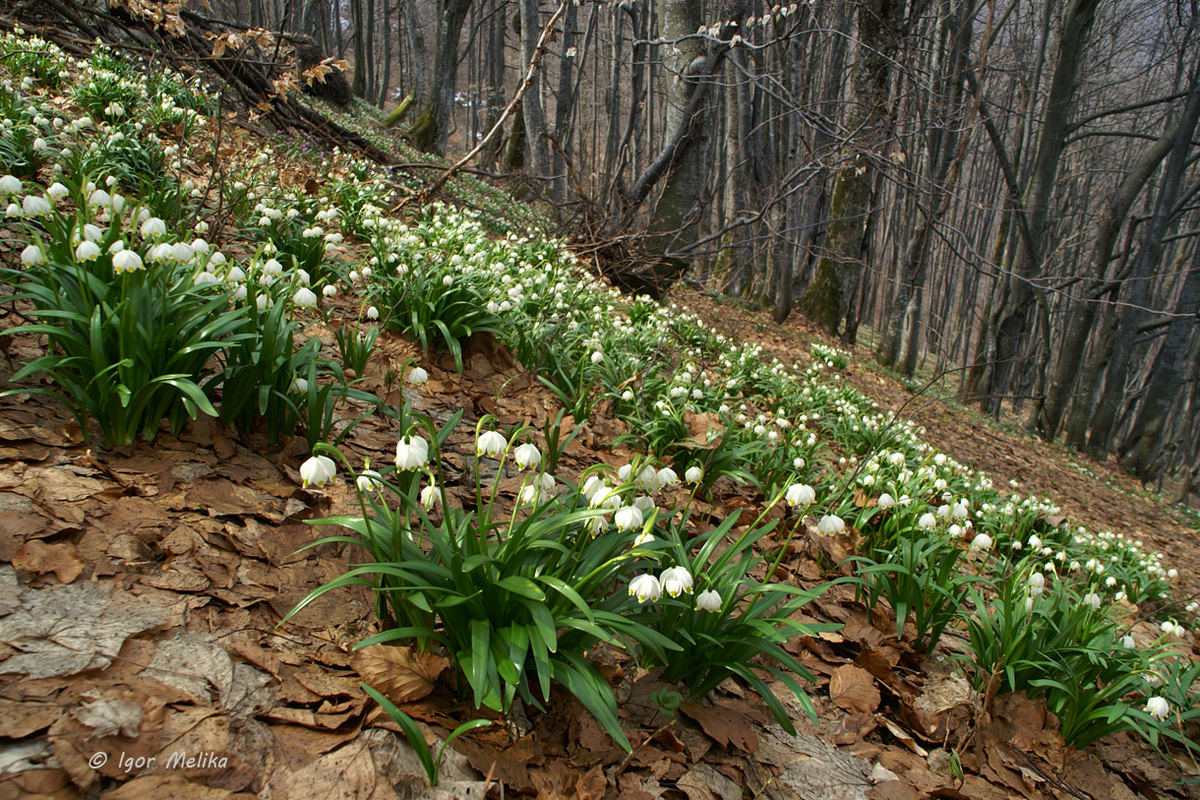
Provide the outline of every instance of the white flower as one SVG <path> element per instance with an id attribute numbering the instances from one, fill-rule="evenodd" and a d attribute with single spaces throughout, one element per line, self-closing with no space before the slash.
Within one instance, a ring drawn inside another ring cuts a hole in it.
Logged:
<path id="1" fill-rule="evenodd" d="M 410 384 L 416 386 L 425 384 L 428 380 L 428 374 L 426 370 L 418 366 L 414 366 L 410 371 L 407 379 Z"/>
<path id="2" fill-rule="evenodd" d="M 667 486 L 671 486 L 679 483 L 679 478 L 676 472 L 671 467 L 665 467 L 658 471 L 655 481 L 657 488 L 661 489 Z"/>
<path id="3" fill-rule="evenodd" d="M 78 245 L 75 251 L 75 257 L 77 261 L 92 261 L 99 257 L 101 252 L 99 247 L 94 242 L 88 241 L 84 241 Z"/>
<path id="4" fill-rule="evenodd" d="M 682 593 L 692 593 L 693 583 L 692 574 L 683 566 L 677 566 L 666 570 L 660 576 L 660 580 L 663 591 L 672 597 L 677 597 Z"/>
<path id="5" fill-rule="evenodd" d="M 302 287 L 298 289 L 293 297 L 293 301 L 296 306 L 300 308 L 311 308 L 316 306 L 317 302 L 317 298 L 316 294 L 306 287 Z"/>
<path id="6" fill-rule="evenodd" d="M 44 216 L 50 214 L 52 209 L 50 201 L 45 198 L 32 195 L 27 195 L 22 202 L 22 210 L 24 215 L 28 217 L 35 217 Z"/>
<path id="7" fill-rule="evenodd" d="M 633 547 L 641 547 L 652 543 L 655 539 L 654 535 L 648 531 L 644 531 L 635 538 L 633 542 Z"/>
<path id="8" fill-rule="evenodd" d="M 162 219 L 155 217 L 149 217 L 143 221 L 140 227 L 140 232 L 143 238 L 158 238 L 166 235 L 166 227 L 165 223 Z"/>
<path id="9" fill-rule="evenodd" d="M 1122 647 L 1126 649 L 1135 649 L 1137 645 L 1135 640 L 1132 635 L 1126 634 L 1128 635 L 1123 636 L 1121 640 Z"/>
<path id="10" fill-rule="evenodd" d="M 919 527 L 927 530 L 936 526 L 937 522 L 936 516 L 933 513 L 927 512 L 919 518 L 918 523 Z"/>
<path id="11" fill-rule="evenodd" d="M 895 499 L 889 494 L 885 492 L 880 495 L 877 502 L 877 506 L 880 508 L 886 509 L 894 507 L 896 503 Z"/>
<path id="12" fill-rule="evenodd" d="M 375 490 L 381 490 L 383 485 L 380 474 L 376 471 L 365 468 L 356 478 L 356 486 L 360 492 L 365 492 Z"/>
<path id="13" fill-rule="evenodd" d="M 332 284 L 328 284 L 322 288 L 322 295 L 327 298 L 331 298 L 337 295 L 337 287 Z"/>
<path id="14" fill-rule="evenodd" d="M 507 442 L 503 435 L 495 431 L 486 431 L 479 436 L 476 446 L 476 452 L 478 456 L 486 455 L 493 458 L 499 457 L 504 452 L 507 447 Z"/>
<path id="15" fill-rule="evenodd" d="M 90 195 L 88 201 L 89 206 L 97 208 L 110 208 L 112 204 L 112 199 L 109 193 L 101 189 L 96 189 Z"/>
<path id="16" fill-rule="evenodd" d="M 376 320 L 379 318 L 379 314 L 378 310 L 375 306 L 371 306 L 366 310 L 366 315 L 369 320 Z"/>
<path id="17" fill-rule="evenodd" d="M 1165 719 L 1170 713 L 1170 704 L 1166 699 L 1160 696 L 1155 696 L 1148 699 L 1146 704 L 1143 710 L 1148 713 L 1153 717 L 1160 720 Z"/>
<path id="18" fill-rule="evenodd" d="M 535 484 L 530 484 L 523 487 L 519 495 L 518 502 L 522 504 L 536 504 L 541 494 L 539 487 Z"/>
<path id="19" fill-rule="evenodd" d="M 838 534 L 845 530 L 845 523 L 838 515 L 826 515 L 818 522 L 818 530 L 821 535 L 828 535 Z"/>
<path id="20" fill-rule="evenodd" d="M 519 469 L 535 468 L 540 464 L 541 454 L 535 445 L 531 443 L 527 443 L 517 447 L 514 451 L 514 460 Z"/>
<path id="21" fill-rule="evenodd" d="M 786 496 L 786 500 L 790 506 L 795 507 L 799 505 L 807 506 L 815 502 L 816 498 L 815 490 L 812 486 L 804 484 L 793 484 L 787 488 Z"/>
<path id="22" fill-rule="evenodd" d="M 22 263 L 27 266 L 31 266 L 44 263 L 45 259 L 43 251 L 36 244 L 30 244 L 22 250 L 21 257 Z"/>
<path id="23" fill-rule="evenodd" d="M 591 354 L 590 359 L 593 364 L 597 364 L 601 363 L 604 359 L 604 354 L 600 351 L 596 351 Z"/>
<path id="24" fill-rule="evenodd" d="M 421 468 L 428 463 L 429 455 L 429 443 L 424 439 L 418 436 L 402 437 L 397 445 L 395 463 L 397 469 L 405 471 Z"/>
<path id="25" fill-rule="evenodd" d="M 590 501 L 602 489 L 607 493 L 608 489 L 606 481 L 598 476 L 593 474 L 585 480 L 581 489 L 582 494 Z"/>
<path id="26" fill-rule="evenodd" d="M 714 590 L 708 590 L 697 594 L 695 610 L 715 613 L 719 612 L 722 604 L 722 600 L 719 593 Z"/>
<path id="27" fill-rule="evenodd" d="M 310 484 L 314 484 L 319 487 L 332 480 L 336 473 L 336 464 L 331 458 L 319 455 L 311 457 L 300 466 L 300 473 L 302 480 L 302 484 L 305 488 Z"/>
<path id="28" fill-rule="evenodd" d="M 631 596 L 635 596 L 640 604 L 648 600 L 655 602 L 661 598 L 663 588 L 658 579 L 648 573 L 636 577 L 630 583 L 628 592 Z"/>
<path id="29" fill-rule="evenodd" d="M 628 402 L 634 400 L 635 395 L 632 391 L 628 389 L 623 392 L 621 396 L 622 400 Z"/>
<path id="30" fill-rule="evenodd" d="M 69 194 L 69 190 L 61 182 L 55 182 L 46 189 L 46 195 L 52 202 L 56 203 L 64 198 Z"/>
<path id="31" fill-rule="evenodd" d="M 444 501 L 443 492 L 432 483 L 422 489 L 420 495 L 420 502 L 426 510 L 432 510 L 435 505 L 442 506 Z"/>
<path id="32" fill-rule="evenodd" d="M 1167 575 L 1168 579 L 1173 580 L 1177 578 L 1179 574 L 1177 569 L 1172 568 L 1167 571 Z"/>
<path id="33" fill-rule="evenodd" d="M 614 519 L 617 529 L 622 532 L 633 529 L 640 528 L 644 522 L 641 510 L 635 506 L 624 506 L 617 510 Z"/>
<path id="34" fill-rule="evenodd" d="M 1036 596 L 1042 594 L 1044 590 L 1046 582 L 1045 576 L 1040 572 L 1034 572 L 1029 579 L 1029 588 L 1030 594 Z"/>
<path id="35" fill-rule="evenodd" d="M 654 490 L 657 484 L 656 472 L 653 466 L 648 464 L 639 473 L 635 481 L 636 486 L 643 491 L 649 492 Z M 625 480 L 629 479 L 627 475 L 620 476 Z"/>
<path id="36" fill-rule="evenodd" d="M 703 472 L 699 466 L 694 465 L 688 468 L 685 472 L 685 480 L 690 483 L 697 484 L 702 480 Z"/>
<path id="37" fill-rule="evenodd" d="M 10 174 L 0 177 L 0 194 L 9 195 L 19 193 L 22 187 L 21 180 Z"/>
<path id="38" fill-rule="evenodd" d="M 992 537 L 985 533 L 979 533 L 974 538 L 970 546 L 970 551 L 990 550 L 993 545 Z"/>
<path id="39" fill-rule="evenodd" d="M 643 516 L 651 512 L 655 509 L 655 505 L 654 500 L 649 496 L 643 495 L 634 498 L 632 505 L 638 508 L 643 514 Z"/>

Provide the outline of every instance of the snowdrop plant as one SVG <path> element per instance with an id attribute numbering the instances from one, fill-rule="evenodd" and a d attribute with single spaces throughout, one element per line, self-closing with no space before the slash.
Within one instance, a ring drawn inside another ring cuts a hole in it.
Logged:
<path id="1" fill-rule="evenodd" d="M 558 682 L 578 697 L 620 746 L 631 749 L 620 727 L 611 687 L 583 654 L 598 642 L 633 642 L 659 661 L 678 644 L 625 613 L 637 601 L 612 587 L 623 584 L 634 556 L 630 546 L 635 533 L 606 524 L 594 533 L 590 521 L 607 517 L 608 509 L 592 509 L 578 492 L 539 492 L 537 502 L 508 512 L 501 511 L 496 481 L 487 493 L 476 470 L 476 510 L 465 510 L 435 490 L 441 508 L 420 502 L 422 491 L 444 484 L 440 455 L 462 412 L 440 427 L 407 409 L 401 415 L 406 453 L 418 437 L 425 441 L 428 475 L 416 470 L 382 470 L 359 495 L 360 514 L 319 520 L 313 524 L 341 526 L 350 532 L 320 540 L 361 546 L 369 554 L 369 562 L 318 588 L 297 606 L 292 615 L 329 589 L 348 584 L 366 585 L 376 590 L 382 631 L 358 646 L 414 638 L 424 647 L 440 647 L 454 661 L 460 691 L 477 705 L 507 712 L 516 698 L 536 708 L 549 701 L 552 682 Z M 480 453 L 495 451 L 483 430 L 485 418 L 477 431 Z M 323 445 L 317 449 L 347 463 L 336 449 Z M 501 470 L 510 456 L 508 446 L 498 451 Z M 542 481 L 541 473 L 532 472 L 524 480 Z"/>
<path id="2" fill-rule="evenodd" d="M 797 679 L 814 680 L 807 670 L 781 646 L 790 637 L 837 629 L 840 625 L 804 624 L 793 619 L 798 611 L 825 591 L 825 585 L 809 591 L 770 580 L 779 562 L 768 565 L 765 579 L 757 580 L 749 573 L 764 562 L 754 545 L 774 530 L 776 523 L 762 524 L 762 517 L 744 529 L 734 532 L 740 514 L 736 512 L 715 528 L 689 540 L 687 532 L 687 510 L 657 538 L 634 549 L 645 572 L 630 581 L 628 593 L 638 601 L 639 611 L 633 618 L 670 638 L 678 649 L 640 653 L 647 662 L 665 664 L 664 679 L 687 685 L 693 697 L 703 697 L 728 677 L 738 676 L 759 694 L 778 723 L 788 731 L 795 729 L 783 704 L 758 672 L 763 670 L 784 683 L 815 722 L 816 711 Z M 771 505 L 782 500 L 779 494 Z"/>
<path id="3" fill-rule="evenodd" d="M 240 335 L 245 323 L 243 310 L 229 307 L 229 293 L 217 284 L 196 284 L 197 265 L 139 257 L 144 268 L 120 270 L 114 261 L 129 263 L 122 251 L 148 248 L 138 237 L 126 235 L 123 217 L 114 217 L 94 242 L 87 238 L 86 217 L 54 211 L 28 230 L 43 258 L 8 276 L 17 286 L 17 298 L 31 301 L 38 323 L 11 329 L 10 333 L 45 334 L 50 344 L 47 354 L 25 365 L 13 378 L 18 381 L 37 372 L 47 375 L 55 389 L 15 389 L 56 395 L 69 407 L 86 436 L 88 419 L 97 420 L 109 445 L 131 444 L 138 435 L 152 440 L 165 417 L 176 432 L 200 413 L 217 416 L 210 395 L 222 376 L 211 371 L 210 359 Z"/>

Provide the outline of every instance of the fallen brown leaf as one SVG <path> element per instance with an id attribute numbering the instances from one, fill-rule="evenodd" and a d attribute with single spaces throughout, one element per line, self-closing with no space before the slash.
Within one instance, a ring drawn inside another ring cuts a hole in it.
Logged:
<path id="1" fill-rule="evenodd" d="M 424 698 L 432 691 L 434 682 L 449 665 L 448 659 L 436 654 L 416 652 L 410 648 L 381 645 L 375 645 L 357 651 L 353 663 L 354 667 L 365 682 L 399 705 Z"/>
<path id="2" fill-rule="evenodd" d="M 852 665 L 845 665 L 835 670 L 830 681 L 830 696 L 835 706 L 854 713 L 872 713 L 878 708 L 881 697 L 871 674 L 862 668 Z"/>
<path id="3" fill-rule="evenodd" d="M 68 584 L 74 581 L 83 571 L 85 564 L 79 557 L 72 545 L 64 543 L 47 544 L 39 539 L 25 542 L 12 557 L 12 565 L 18 569 L 37 574 L 53 572 L 61 583 Z"/>

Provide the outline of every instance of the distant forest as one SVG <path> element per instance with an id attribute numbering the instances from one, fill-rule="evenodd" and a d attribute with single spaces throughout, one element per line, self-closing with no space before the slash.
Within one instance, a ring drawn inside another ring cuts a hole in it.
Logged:
<path id="1" fill-rule="evenodd" d="M 521 197 L 550 201 L 579 244 L 629 253 L 730 295 L 774 308 L 778 321 L 802 313 L 848 344 L 872 348 L 879 362 L 907 376 L 947 375 L 962 400 L 998 417 L 1003 409 L 1045 440 L 1060 438 L 1097 460 L 1113 456 L 1143 480 L 1181 479 L 1180 500 L 1197 487 L 1199 472 L 1200 171 L 1196 149 L 1200 102 L 1200 6 L 1196 0 L 817 0 L 776 6 L 747 0 L 569 0 L 192 0 L 189 10 L 247 26 L 311 37 L 325 55 L 347 59 L 353 93 L 387 110 L 409 99 L 401 124 L 416 145 L 429 152 L 461 154 L 482 143 L 475 167 L 510 179 Z"/>

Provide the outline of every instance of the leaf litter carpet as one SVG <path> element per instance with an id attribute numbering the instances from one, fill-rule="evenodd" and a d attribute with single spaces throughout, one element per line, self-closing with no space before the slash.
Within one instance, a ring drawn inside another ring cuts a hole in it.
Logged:
<path id="1" fill-rule="evenodd" d="M 1200 796 L 1179 778 L 1200 773 L 1190 762 L 1172 763 L 1131 737 L 1113 736 L 1081 752 L 1064 747 L 1051 714 L 1022 695 L 982 698 L 954 673 L 949 656 L 962 642 L 949 634 L 930 661 L 917 655 L 884 614 L 865 611 L 848 587 L 836 587 L 807 609 L 814 620 L 841 622 L 840 632 L 793 639 L 788 646 L 819 680 L 809 690 L 821 717 L 816 727 L 794 706 L 799 737 L 780 730 L 752 693 L 730 680 L 703 703 L 686 703 L 669 719 L 649 697 L 666 684 L 616 651 L 601 648 L 592 654 L 614 686 L 633 754 L 619 750 L 574 698 L 556 689 L 547 713 L 526 707 L 454 743 L 437 789 L 427 787 L 419 762 L 396 727 L 358 688 L 362 679 L 384 691 L 422 725 L 430 743 L 482 712 L 455 698 L 446 659 L 397 647 L 352 648 L 375 630 L 372 597 L 360 586 L 327 593 L 282 627 L 277 622 L 314 587 L 343 573 L 359 554 L 306 546 L 323 534 L 304 521 L 352 509 L 354 493 L 345 481 L 328 490 L 303 490 L 297 468 L 308 455 L 302 438 L 273 447 L 264 440 L 240 440 L 209 419 L 129 448 L 89 447 L 61 406 L 24 396 L 0 401 L 0 797 L 211 798 L 244 797 L 294 798 L 501 797 L 732 800 L 739 798 L 1111 798 Z M 1200 549 L 1185 522 L 1104 465 L 1087 474 L 1060 448 L 997 429 L 945 404 L 911 397 L 901 386 L 853 362 L 844 376 L 881 403 L 926 425 L 926 440 L 999 481 L 1017 480 L 1023 491 L 1055 497 L 1068 517 L 1092 528 L 1132 531 L 1181 569 L 1184 601 L 1200 583 Z M 446 453 L 451 499 L 471 484 L 473 420 L 493 412 L 503 426 L 524 421 L 539 426 L 558 411 L 554 397 L 491 341 L 473 341 L 461 376 L 447 359 L 431 365 L 428 385 L 401 389 L 384 377 L 418 352 L 401 339 L 384 336 L 365 387 L 395 406 L 403 395 L 437 420 L 466 409 Z M 785 359 L 806 361 L 808 331 L 795 321 L 782 328 L 694 293 L 678 297 L 730 335 L 757 340 Z M 810 587 L 839 574 L 853 540 L 810 536 L 792 542 L 785 579 Z M 565 450 L 560 469 L 569 478 L 599 460 L 622 465 L 631 454 L 609 447 L 621 425 L 600 413 Z M 395 432 L 374 416 L 353 430 L 344 444 L 352 463 L 394 450 Z M 15 363 L 38 354 L 33 340 L 16 338 L 0 368 L 0 388 L 6 388 Z M 758 500 L 733 489 L 709 510 L 715 517 Z M 516 497 L 519 477 L 500 475 L 501 492 Z M 316 324 L 308 332 L 332 342 L 332 334 Z"/>

